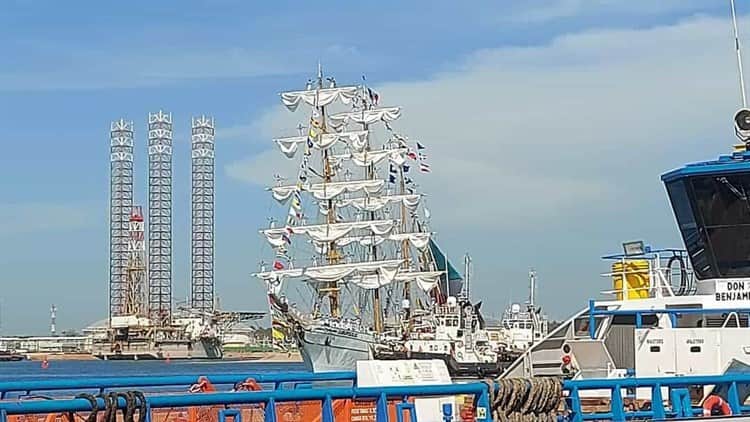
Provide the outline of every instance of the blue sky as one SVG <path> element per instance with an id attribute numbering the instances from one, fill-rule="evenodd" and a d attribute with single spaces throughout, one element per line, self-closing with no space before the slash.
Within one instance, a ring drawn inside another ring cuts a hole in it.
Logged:
<path id="1" fill-rule="evenodd" d="M 643 237 L 660 246 L 674 246 L 679 240 L 657 175 L 686 161 L 705 159 L 727 151 L 732 142 L 730 120 L 737 101 L 731 34 L 725 2 L 667 0 L 658 2 L 555 0 L 520 2 L 413 2 L 382 1 L 365 3 L 253 2 L 229 0 L 166 2 L 131 1 L 125 6 L 107 2 L 5 1 L 0 21 L 3 52 L 0 62 L 0 176 L 5 182 L 0 189 L 0 333 L 44 333 L 48 328 L 49 305 L 57 304 L 59 328 L 77 328 L 106 316 L 108 269 L 108 122 L 121 117 L 136 121 L 136 198 L 145 198 L 145 122 L 148 111 L 172 111 L 175 123 L 174 292 L 179 298 L 187 295 L 189 250 L 189 122 L 192 114 L 212 114 L 217 122 L 216 288 L 225 309 L 264 309 L 263 288 L 249 276 L 262 256 L 257 228 L 264 225 L 271 201 L 260 185 L 270 181 L 271 138 L 291 122 L 279 113 L 277 92 L 302 87 L 320 60 L 339 82 L 358 82 L 363 73 L 388 103 L 405 105 L 401 127 L 431 147 L 434 173 L 422 183 L 430 194 L 434 229 L 455 259 L 470 250 L 475 260 L 475 291 L 490 313 L 499 313 L 510 300 L 524 297 L 526 272 L 532 265 L 539 272 L 542 302 L 556 318 L 573 312 L 588 296 L 607 288 L 597 256 L 618 249 L 620 240 Z M 743 29 L 750 36 L 749 7 L 739 4 Z M 540 112 L 554 117 L 540 122 Z"/>

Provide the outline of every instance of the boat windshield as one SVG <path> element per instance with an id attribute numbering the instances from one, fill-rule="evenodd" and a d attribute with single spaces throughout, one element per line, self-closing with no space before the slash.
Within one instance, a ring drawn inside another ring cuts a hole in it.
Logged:
<path id="1" fill-rule="evenodd" d="M 693 268 L 699 278 L 744 277 L 750 276 L 750 202 L 747 195 L 750 190 L 750 171 L 734 173 L 721 173 L 707 174 L 685 177 L 671 181 L 666 185 L 674 212 L 685 244 L 692 261 Z"/>

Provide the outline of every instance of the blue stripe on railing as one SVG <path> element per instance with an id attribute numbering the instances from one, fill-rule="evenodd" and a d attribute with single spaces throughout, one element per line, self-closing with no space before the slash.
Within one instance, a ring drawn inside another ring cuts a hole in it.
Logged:
<path id="1" fill-rule="evenodd" d="M 25 381 L 0 381 L 0 399 L 5 398 L 8 393 L 25 393 L 68 390 L 104 390 L 118 388 L 132 388 L 180 386 L 189 386 L 196 382 L 200 374 L 194 375 L 166 376 L 110 377 L 88 377 Z M 211 375 L 206 377 L 215 385 L 231 385 L 252 378 L 262 384 L 273 384 L 276 389 L 283 383 L 297 383 L 317 381 L 335 381 L 352 380 L 356 377 L 354 372 L 335 372 L 315 374 L 307 372 L 290 372 L 286 373 L 232 374 Z"/>

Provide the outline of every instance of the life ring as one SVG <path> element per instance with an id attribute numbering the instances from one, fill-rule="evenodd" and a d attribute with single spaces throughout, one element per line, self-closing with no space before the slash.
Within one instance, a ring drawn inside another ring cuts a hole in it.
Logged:
<path id="1" fill-rule="evenodd" d="M 732 415 L 732 411 L 727 402 L 720 397 L 716 395 L 710 395 L 704 402 L 702 406 L 703 410 L 703 416 L 712 416 L 713 412 L 718 412 L 719 415 L 726 416 Z"/>

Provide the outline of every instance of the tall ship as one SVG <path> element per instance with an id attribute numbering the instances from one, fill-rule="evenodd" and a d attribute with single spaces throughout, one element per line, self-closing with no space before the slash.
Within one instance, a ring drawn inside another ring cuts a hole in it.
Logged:
<path id="1" fill-rule="evenodd" d="M 298 125 L 296 135 L 274 139 L 282 154 L 300 163 L 292 180 L 276 175 L 276 184 L 269 189 L 273 197 L 283 208 L 283 220 L 272 219 L 261 233 L 273 250 L 274 258 L 271 264 L 263 263 L 256 276 L 267 285 L 270 306 L 274 317 L 274 336 L 281 344 L 287 335 L 293 336 L 309 369 L 317 372 L 353 369 L 359 360 L 374 359 L 376 350 L 386 345 L 404 344 L 427 318 L 433 318 L 432 308 L 447 304 L 450 296 L 454 305 L 462 288 L 462 279 L 435 242 L 429 226 L 429 212 L 423 203 L 424 197 L 414 179 L 414 173 L 430 173 L 425 145 L 398 132 L 393 126 L 402 114 L 400 106 L 381 106 L 379 93 L 366 85 L 339 86 L 333 77 L 325 78 L 320 68 L 317 77 L 308 81 L 304 90 L 280 93 L 282 102 L 291 111 L 303 110 L 305 123 Z M 308 309 L 298 309 L 290 297 L 294 292 L 300 301 L 312 299 Z M 451 306 L 450 312 L 459 312 L 458 306 Z"/>

